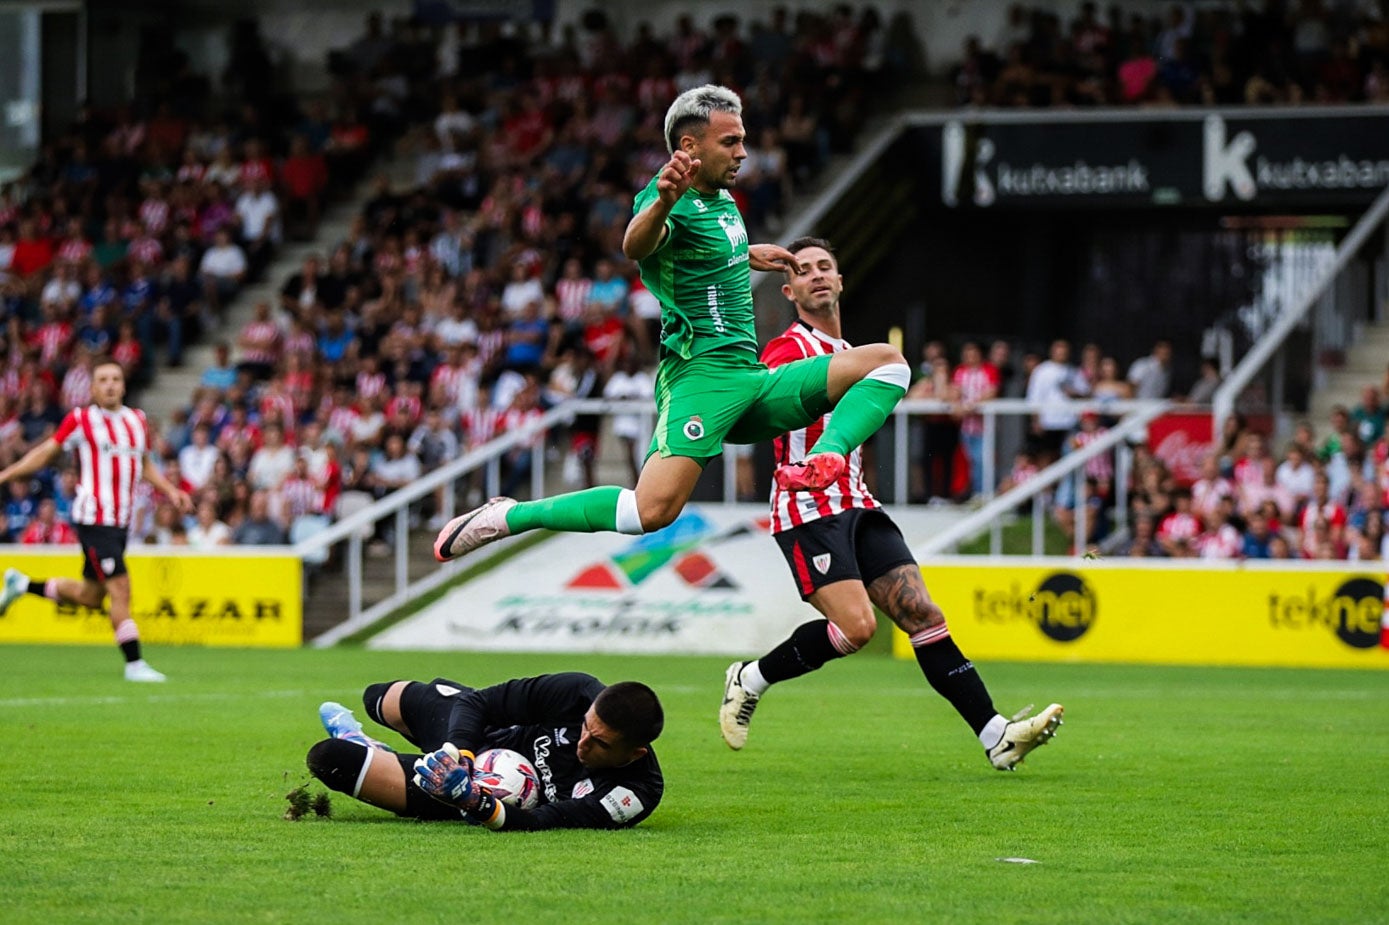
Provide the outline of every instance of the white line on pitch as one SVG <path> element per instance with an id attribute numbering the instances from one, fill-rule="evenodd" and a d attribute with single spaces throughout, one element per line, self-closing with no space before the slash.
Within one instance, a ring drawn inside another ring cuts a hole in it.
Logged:
<path id="1" fill-rule="evenodd" d="M 223 692 L 153 695 L 144 697 L 128 696 L 50 697 L 0 699 L 0 707 L 64 706 L 71 705 L 95 705 L 108 704 L 193 701 L 204 700 L 226 700 L 229 696 L 271 699 L 306 696 L 307 692 L 300 690 L 282 690 L 239 693 L 232 695 Z"/>

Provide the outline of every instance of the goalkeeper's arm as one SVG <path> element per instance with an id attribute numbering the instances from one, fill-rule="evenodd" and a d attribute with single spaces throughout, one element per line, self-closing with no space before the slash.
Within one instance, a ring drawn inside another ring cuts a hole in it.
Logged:
<path id="1" fill-rule="evenodd" d="M 433 798 L 459 809 L 465 819 L 493 830 L 503 827 L 506 820 L 505 805 L 488 790 L 478 785 L 472 774 L 474 757 L 471 751 L 460 751 L 451 743 L 445 743 L 442 748 L 415 761 L 416 772 L 413 781 L 417 787 Z"/>

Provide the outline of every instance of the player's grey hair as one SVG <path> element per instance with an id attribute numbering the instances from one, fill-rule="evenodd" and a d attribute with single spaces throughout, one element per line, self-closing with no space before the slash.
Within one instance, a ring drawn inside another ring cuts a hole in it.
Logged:
<path id="1" fill-rule="evenodd" d="M 707 84 L 685 91 L 675 99 L 666 113 L 664 124 L 664 132 L 669 153 L 673 153 L 681 135 L 696 125 L 707 125 L 713 112 L 722 111 L 741 116 L 742 105 L 740 97 L 733 91 L 723 86 Z"/>

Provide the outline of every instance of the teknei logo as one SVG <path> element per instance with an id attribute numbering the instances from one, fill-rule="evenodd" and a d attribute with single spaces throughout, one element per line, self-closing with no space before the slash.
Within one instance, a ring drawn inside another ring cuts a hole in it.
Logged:
<path id="1" fill-rule="evenodd" d="M 1033 623 L 1044 635 L 1058 642 L 1071 642 L 1083 636 L 1095 622 L 1098 612 L 1098 600 L 1092 588 L 1077 573 L 1059 572 L 1046 576 L 1034 592 L 1024 598 L 1019 583 L 1013 583 L 1009 590 L 995 591 L 975 589 L 975 616 L 982 621 L 1002 623 L 1021 620 Z"/>
<path id="2" fill-rule="evenodd" d="M 1329 629 L 1346 645 L 1359 649 L 1371 649 L 1382 644 L 1382 621 L 1385 615 L 1384 584 L 1369 577 L 1354 577 L 1343 582 L 1331 596 L 1319 599 L 1314 588 L 1309 587 L 1306 594 L 1282 595 L 1275 593 L 1269 595 L 1269 618 L 1275 628 L 1298 630 L 1316 625 Z"/>
<path id="3" fill-rule="evenodd" d="M 1048 576 L 1041 584 L 1030 600 L 1035 621 L 1045 635 L 1060 642 L 1070 642 L 1082 636 L 1092 625 L 1097 615 L 1097 603 L 1095 594 L 1078 574 L 1062 572 Z"/>

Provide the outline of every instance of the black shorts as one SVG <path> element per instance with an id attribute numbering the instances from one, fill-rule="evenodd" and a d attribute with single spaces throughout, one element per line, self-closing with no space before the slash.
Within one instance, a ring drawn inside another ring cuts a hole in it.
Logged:
<path id="1" fill-rule="evenodd" d="M 402 692 L 399 705 L 402 718 L 412 734 L 406 737 L 426 754 L 441 748 L 449 732 L 452 710 L 457 694 L 471 692 L 473 688 L 445 678 L 436 678 L 429 683 L 417 682 L 409 683 Z"/>
<path id="2" fill-rule="evenodd" d="M 839 581 L 858 580 L 867 585 L 891 570 L 905 564 L 915 565 L 915 560 L 895 523 L 881 510 L 852 509 L 843 513 L 824 518 L 775 534 L 775 538 L 788 562 L 802 598 L 808 598 L 823 586 Z"/>
<path id="3" fill-rule="evenodd" d="M 123 555 L 127 544 L 128 530 L 122 527 L 75 524 L 75 530 L 83 552 L 83 576 L 85 580 L 103 583 L 109 579 L 128 574 Z"/>
<path id="4" fill-rule="evenodd" d="M 411 734 L 405 737 L 426 755 L 441 748 L 448 734 L 453 703 L 458 694 L 469 692 L 473 688 L 445 678 L 436 678 L 430 682 L 409 682 L 402 692 L 399 705 L 401 716 Z M 414 762 L 421 756 L 415 753 L 398 753 L 391 756 L 400 766 L 407 782 L 405 808 L 395 812 L 399 816 L 429 820 L 459 820 L 458 809 L 428 797 L 411 783 L 415 772 Z"/>

